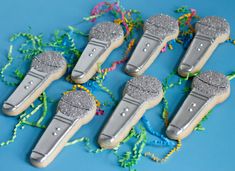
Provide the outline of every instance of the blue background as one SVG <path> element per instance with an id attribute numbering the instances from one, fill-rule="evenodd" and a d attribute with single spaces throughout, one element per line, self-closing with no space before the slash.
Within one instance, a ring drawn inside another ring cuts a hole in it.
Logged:
<path id="1" fill-rule="evenodd" d="M 164 164 L 157 164 L 143 157 L 135 168 L 139 170 L 150 171 L 156 170 L 167 171 L 175 170 L 186 171 L 190 170 L 193 171 L 203 170 L 210 171 L 234 171 L 235 136 L 234 132 L 235 126 L 234 101 L 235 103 L 235 81 L 231 81 L 231 86 L 232 92 L 229 99 L 221 105 L 217 106 L 207 121 L 202 124 L 207 128 L 205 132 L 195 132 L 183 141 L 183 146 L 181 150 L 174 155 Z M 9 0 L 5 1 L 1 0 L 0 11 L 0 65 L 2 67 L 7 62 L 6 57 L 7 51 L 10 44 L 8 40 L 10 35 L 22 31 L 27 31 L 28 26 L 32 26 L 32 33 L 42 33 L 48 36 L 55 30 L 65 28 L 69 25 L 76 24 L 83 17 L 88 15 L 93 6 L 99 2 L 98 0 L 88 0 L 84 1 L 80 0 L 39 0 L 35 1 L 29 0 Z M 227 19 L 231 26 L 231 36 L 235 38 L 235 14 L 234 12 L 235 0 L 215 0 L 211 1 L 199 0 L 181 0 L 177 1 L 173 0 L 162 1 L 158 0 L 122 0 L 122 5 L 127 9 L 136 9 L 142 12 L 144 19 L 156 14 L 163 13 L 178 17 L 173 11 L 177 8 L 183 5 L 197 9 L 198 15 L 202 16 L 214 15 L 223 17 Z M 98 154 L 91 154 L 86 151 L 83 144 L 77 144 L 73 146 L 66 147 L 53 163 L 43 170 L 47 171 L 78 170 L 96 170 L 108 171 L 122 170 L 117 164 L 116 157 L 110 152 L 105 152 Z M 41 170 L 31 166 L 28 159 L 31 151 L 40 136 L 44 131 L 40 129 L 26 126 L 24 130 L 20 130 L 16 142 L 0 149 L 0 171 L 9 171 L 20 170 L 18 171 Z M 228 43 L 225 43 L 218 47 L 215 52 L 202 70 L 214 70 L 222 73 L 227 74 L 235 69 L 235 46 Z M 146 74 L 152 75 L 162 80 L 176 67 L 184 51 L 181 46 L 175 45 L 174 50 L 161 54 L 146 72 Z M 74 137 L 75 138 L 86 136 L 90 138 L 94 146 L 97 146 L 96 142 L 97 136 L 106 117 L 110 115 L 112 108 L 107 108 L 105 116 L 97 116 L 87 125 L 80 129 Z M 123 73 L 123 65 L 116 71 L 110 73 L 104 83 L 107 86 L 114 92 L 115 96 L 119 98 L 124 84 L 130 77 Z M 4 116 L 1 112 L 0 117 L 0 142 L 6 140 L 10 137 L 13 126 L 17 121 L 16 118 Z M 180 89 L 175 88 L 168 93 L 168 97 L 170 106 L 170 115 L 172 116 L 185 97 L 181 87 Z M 164 126 L 160 116 L 161 108 L 158 106 L 146 112 L 147 119 L 150 119 L 155 130 L 164 132 Z M 59 99 L 61 93 L 72 87 L 62 79 L 51 85 L 46 91 L 51 98 Z M 108 67 L 114 61 L 121 58 L 124 50 L 124 46 L 113 52 L 102 67 Z M 9 87 L 0 82 L 0 106 L 15 88 Z M 110 99 L 105 93 L 95 92 L 98 98 L 102 101 Z M 159 148 L 146 148 L 146 150 L 150 150 L 161 156 L 165 153 Z M 76 44 L 79 49 L 83 49 L 87 42 L 85 39 Z M 55 104 L 50 107 L 49 117 L 46 123 L 48 123 L 55 109 Z M 14 63 L 13 69 L 18 67 L 27 69 L 28 65 Z M 83 31 L 87 32 L 91 25 L 78 26 Z"/>

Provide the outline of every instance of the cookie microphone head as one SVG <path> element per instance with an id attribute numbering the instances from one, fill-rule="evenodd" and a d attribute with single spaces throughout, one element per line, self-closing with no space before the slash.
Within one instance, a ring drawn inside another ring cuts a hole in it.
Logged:
<path id="1" fill-rule="evenodd" d="M 115 148 L 128 134 L 131 129 L 140 119 L 143 115 L 146 110 L 153 107 L 159 103 L 162 99 L 163 95 L 162 85 L 160 81 L 153 77 L 149 76 L 138 76 L 128 81 L 124 89 L 122 98 L 111 116 L 101 132 L 98 141 L 99 145 L 103 148 Z"/>
<path id="2" fill-rule="evenodd" d="M 45 167 L 53 161 L 55 157 L 59 154 L 68 141 L 76 132 L 81 126 L 89 122 L 95 115 L 96 110 L 96 106 L 95 99 L 86 92 L 84 91 L 73 91 L 75 92 L 70 92 L 62 97 L 60 101 L 57 108 L 57 112 L 34 148 L 30 156 L 30 160 L 33 165 L 37 167 Z"/>
<path id="3" fill-rule="evenodd" d="M 95 74 L 98 69 L 98 64 L 102 64 L 107 58 L 112 51 L 117 48 L 123 43 L 124 39 L 124 34 L 123 30 L 121 26 L 112 22 L 101 22 L 93 27 L 90 32 L 89 35 L 89 42 L 78 61 L 73 70 L 71 76 L 74 82 L 79 83 L 84 83 L 88 81 Z"/>
<path id="4" fill-rule="evenodd" d="M 218 17 L 212 16 L 207 17 L 203 18 L 196 23 L 195 28 L 196 33 L 180 64 L 178 68 L 178 72 L 181 76 L 185 77 L 189 74 L 193 74 L 201 70 L 201 69 L 205 64 L 216 48 L 220 43 L 222 43 L 228 39 L 230 34 L 230 28 L 229 24 L 225 19 Z"/>
<path id="5" fill-rule="evenodd" d="M 188 136 L 200 122 L 208 113 L 211 110 L 218 104 L 221 103 L 229 97 L 230 93 L 230 83 L 226 76 L 222 74 L 215 72 L 209 71 L 201 74 L 197 76 L 193 79 L 191 92 L 189 94 L 170 123 L 166 131 L 167 136 L 172 139 L 182 139 Z"/>
<path id="6" fill-rule="evenodd" d="M 162 14 L 160 15 L 154 16 L 147 19 L 144 25 L 144 33 L 137 45 L 125 68 L 125 70 L 129 75 L 134 76 L 140 75 L 145 72 L 148 68 L 153 62 L 159 54 L 162 49 L 166 44 L 169 40 L 176 39 L 179 33 L 179 28 L 177 20 L 172 17 L 167 15 Z"/>
<path id="7" fill-rule="evenodd" d="M 67 67 L 67 65 L 66 61 L 63 56 L 56 52 L 50 51 L 49 52 L 45 52 L 40 54 L 33 59 L 30 70 L 28 72 L 22 81 L 16 89 L 6 101 L 4 102 L 3 107 L 3 112 L 8 115 L 14 116 L 19 114 L 21 113 L 29 107 L 31 103 L 33 103 L 41 94 L 53 81 L 58 79 L 63 76 L 66 71 Z"/>

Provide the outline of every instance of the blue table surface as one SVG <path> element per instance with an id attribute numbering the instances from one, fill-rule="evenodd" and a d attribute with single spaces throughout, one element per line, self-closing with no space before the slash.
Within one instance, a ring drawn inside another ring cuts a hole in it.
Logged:
<path id="1" fill-rule="evenodd" d="M 235 133 L 234 135 L 235 123 L 234 105 L 235 99 L 235 81 L 231 81 L 231 95 L 228 100 L 216 107 L 213 111 L 208 120 L 202 124 L 207 129 L 202 132 L 195 132 L 183 141 L 183 145 L 181 150 L 173 155 L 166 163 L 160 164 L 155 163 L 148 159 L 143 157 L 134 168 L 140 171 L 151 171 L 155 170 L 168 171 L 178 170 L 183 171 L 196 171 L 200 170 L 213 171 L 234 171 L 234 155 Z M 37 34 L 42 33 L 47 37 L 57 29 L 63 29 L 70 25 L 76 24 L 83 16 L 88 16 L 93 6 L 97 4 L 99 0 L 89 0 L 85 1 L 73 0 L 37 0 L 39 1 L 26 0 L 20 1 L 9 0 L 5 1 L 1 1 L 0 12 L 0 55 L 1 53 L 0 68 L 7 62 L 6 57 L 9 46 L 9 37 L 14 33 L 28 30 L 28 26 L 32 27 L 32 32 Z M 198 13 L 201 17 L 212 15 L 224 17 L 229 21 L 231 28 L 231 36 L 235 38 L 235 14 L 234 12 L 235 0 L 215 0 L 211 1 L 199 0 L 182 0 L 178 1 L 172 0 L 163 1 L 157 0 L 130 0 L 126 1 L 122 0 L 122 5 L 127 9 L 136 9 L 142 12 L 144 19 L 156 14 L 165 13 L 177 17 L 178 15 L 174 13 L 175 9 L 183 5 L 197 9 Z M 47 171 L 78 170 L 95 170 L 110 171 L 121 170 L 122 168 L 118 166 L 116 157 L 109 151 L 98 154 L 92 154 L 87 152 L 84 147 L 84 144 L 80 143 L 66 148 L 62 151 L 53 163 L 43 170 Z M 0 149 L 0 171 L 19 171 L 40 170 L 29 164 L 29 154 L 42 133 L 42 129 L 25 126 L 24 130 L 19 130 L 17 138 L 15 142 L 7 146 Z M 214 70 L 222 73 L 227 74 L 235 69 L 235 46 L 228 43 L 224 43 L 217 48 L 210 59 L 202 70 Z M 163 80 L 177 65 L 184 52 L 182 46 L 176 45 L 173 51 L 168 51 L 160 55 L 157 59 L 145 73 Z M 78 138 L 83 136 L 90 137 L 92 146 L 97 147 L 96 141 L 100 129 L 109 115 L 112 113 L 113 108 L 105 108 L 106 112 L 105 116 L 97 116 L 87 125 L 83 127 L 77 132 L 73 138 Z M 117 70 L 111 73 L 104 82 L 105 86 L 109 87 L 116 97 L 120 99 L 123 86 L 130 77 L 123 72 L 123 66 L 119 66 Z M 0 142 L 7 140 L 11 135 L 14 124 L 16 124 L 17 119 L 13 117 L 7 117 L 0 112 Z M 173 116 L 185 97 L 182 88 L 175 88 L 168 93 L 170 109 L 170 116 Z M 164 133 L 164 127 L 163 122 L 160 116 L 161 109 L 161 105 L 146 112 L 146 116 L 151 122 L 155 130 Z M 51 98 L 60 99 L 61 93 L 72 87 L 62 79 L 52 84 L 46 91 Z M 0 82 L 0 107 L 4 101 L 12 92 L 15 87 L 10 87 Z M 108 67 L 112 62 L 121 58 L 124 50 L 124 46 L 113 52 L 102 67 Z M 165 151 L 158 147 L 149 147 L 144 150 L 150 150 L 163 157 Z M 97 90 L 95 94 L 102 102 L 109 99 L 108 95 Z M 55 111 L 56 105 L 52 105 L 49 109 L 49 117 L 45 123 L 48 124 Z M 83 49 L 87 42 L 85 39 L 76 44 L 79 49 Z M 19 67 L 22 68 L 29 66 L 22 63 L 14 63 L 12 69 Z M 79 26 L 79 29 L 87 32 L 92 24 Z"/>

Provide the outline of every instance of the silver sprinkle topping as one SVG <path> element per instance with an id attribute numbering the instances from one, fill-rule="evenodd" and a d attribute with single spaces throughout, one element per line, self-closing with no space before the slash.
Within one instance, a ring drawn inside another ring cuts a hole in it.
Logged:
<path id="1" fill-rule="evenodd" d="M 52 51 L 47 51 L 49 52 L 45 52 L 38 55 L 33 59 L 31 67 L 33 67 L 39 71 L 47 73 L 54 73 L 59 71 L 57 70 L 63 70 L 67 67 L 67 63 L 63 56 L 60 54 L 56 52 Z"/>
<path id="2" fill-rule="evenodd" d="M 230 90 L 230 83 L 226 76 L 216 72 L 208 71 L 203 73 L 202 73 L 195 77 L 194 78 L 192 84 L 192 89 L 195 89 L 204 95 L 208 97 L 219 95 L 220 95 Z"/>
<path id="3" fill-rule="evenodd" d="M 83 91 L 73 91 L 75 92 L 71 92 L 63 96 L 59 102 L 57 109 L 62 113 L 67 116 L 73 119 L 77 119 L 85 117 L 88 115 L 95 114 L 90 112 L 96 108 L 96 104 L 94 98 L 90 96 L 87 92 Z"/>
<path id="4" fill-rule="evenodd" d="M 224 19 L 219 17 L 213 16 L 209 16 L 204 18 L 203 18 L 196 23 L 195 28 L 196 31 L 201 33 L 202 34 L 206 35 L 211 38 L 214 39 L 220 36 L 227 35 L 229 36 L 230 32 L 230 26 L 228 22 Z"/>
<path id="5" fill-rule="evenodd" d="M 92 28 L 90 31 L 89 38 L 90 39 L 94 38 L 103 41 L 110 42 L 114 42 L 124 37 L 124 33 L 122 27 L 119 25 L 112 22 L 103 22 L 99 23 L 93 27 Z"/>
<path id="6" fill-rule="evenodd" d="M 148 31 L 154 35 L 162 39 L 163 39 L 167 36 L 174 34 L 177 34 L 175 33 L 179 32 L 179 28 L 177 20 L 170 16 L 161 14 L 162 15 L 153 16 L 146 20 L 145 24 L 144 25 L 144 31 Z"/>
<path id="7" fill-rule="evenodd" d="M 161 93 L 163 93 L 162 86 L 161 82 L 154 77 L 150 76 L 143 75 L 134 78 L 128 81 L 123 92 L 134 98 L 139 100 L 146 101 L 153 98 L 157 98 L 160 94 Z"/>

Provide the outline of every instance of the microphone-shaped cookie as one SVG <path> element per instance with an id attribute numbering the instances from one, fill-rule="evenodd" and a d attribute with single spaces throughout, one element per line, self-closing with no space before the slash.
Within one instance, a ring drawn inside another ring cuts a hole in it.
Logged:
<path id="1" fill-rule="evenodd" d="M 30 156 L 30 160 L 33 165 L 37 167 L 45 167 L 53 161 L 54 159 L 63 148 L 71 137 L 72 137 L 81 126 L 87 123 L 95 116 L 96 108 L 96 104 L 94 98 L 84 91 L 75 91 L 67 94 L 63 96 L 59 102 L 57 109 L 57 113 L 56 114 L 47 128 L 39 140 L 37 144 L 33 150 Z"/>
<path id="2" fill-rule="evenodd" d="M 182 139 L 189 135 L 199 123 L 207 114 L 210 110 L 214 108 L 217 104 L 221 103 L 229 97 L 230 93 L 230 83 L 228 79 L 223 75 L 219 73 L 209 71 L 201 74 L 197 76 L 193 79 L 192 85 L 192 89 L 180 108 L 169 125 L 166 131 L 167 136 L 172 139 L 179 140 L 177 139 Z"/>
<path id="3" fill-rule="evenodd" d="M 213 52 L 220 43 L 222 43 L 228 39 L 230 34 L 230 27 L 228 22 L 224 19 L 219 17 L 211 16 L 210 17 L 206 17 L 197 22 L 195 26 L 196 33 L 193 39 L 182 60 L 178 68 L 178 72 L 181 76 L 185 77 L 189 74 L 192 74 L 196 73 L 201 70 L 201 69 L 207 61 Z"/>
<path id="4" fill-rule="evenodd" d="M 63 56 L 56 52 L 50 51 L 49 52 L 45 52 L 38 55 L 32 60 L 31 68 L 30 69 L 22 81 L 16 89 L 6 101 L 4 102 L 3 107 L 3 112 L 8 115 L 15 116 L 21 113 L 29 107 L 31 103 L 33 103 L 40 95 L 53 81 L 58 79 L 63 76 L 66 71 L 67 67 L 67 65 L 66 61 Z"/>
<path id="5" fill-rule="evenodd" d="M 123 43 L 124 39 L 124 34 L 123 30 L 121 26 L 112 22 L 103 22 L 94 26 L 91 30 L 89 34 L 89 42 L 78 61 L 73 70 L 71 76 L 74 82 L 79 83 L 84 83 L 88 81 L 95 74 L 98 69 L 97 63 L 98 64 L 102 64 L 107 58 L 112 51 L 117 48 Z"/>
<path id="6" fill-rule="evenodd" d="M 124 89 L 122 98 L 100 134 L 98 141 L 99 145 L 103 148 L 108 148 L 108 149 L 116 147 L 128 134 L 131 129 L 140 119 L 143 115 L 146 110 L 153 107 L 159 103 L 162 99 L 163 95 L 162 85 L 160 81 L 153 77 L 149 76 L 138 76 L 128 81 Z"/>
<path id="7" fill-rule="evenodd" d="M 139 42 L 132 55 L 127 63 L 125 70 L 129 75 L 134 76 L 140 75 L 145 72 L 145 71 L 153 62 L 159 54 L 162 49 L 167 42 L 173 39 L 176 39 L 179 33 L 179 28 L 177 20 L 170 16 L 161 14 L 156 16 L 151 17 L 145 22 L 144 27 L 144 33 Z"/>

